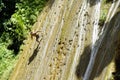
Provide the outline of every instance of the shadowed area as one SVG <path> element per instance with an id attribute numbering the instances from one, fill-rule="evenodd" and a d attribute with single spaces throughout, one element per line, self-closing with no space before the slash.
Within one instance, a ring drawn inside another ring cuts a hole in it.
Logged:
<path id="1" fill-rule="evenodd" d="M 101 43 L 101 45 L 99 41 L 99 40 L 94 44 L 97 45 L 100 44 L 100 47 L 98 49 L 97 54 L 95 60 L 94 67 L 90 70 L 92 70 L 89 80 L 91 80 L 95 79 L 95 77 L 101 76 L 101 74 L 105 69 L 113 60 L 115 56 L 115 50 L 116 52 L 115 48 L 117 47 L 117 51 L 116 55 L 117 55 L 115 59 L 116 67 L 117 72 L 112 73 L 115 75 L 115 80 L 119 80 L 120 79 L 117 74 L 119 74 L 120 72 L 119 73 L 120 69 L 119 71 L 120 64 L 119 61 L 120 59 L 118 59 L 119 54 L 118 53 L 120 52 L 118 44 L 119 46 L 120 42 L 119 44 L 120 40 L 119 39 L 115 45 L 116 40 L 120 37 L 117 36 L 118 33 L 120 33 L 119 31 L 120 29 L 120 22 L 119 24 L 120 16 L 119 18 L 120 12 L 117 12 L 113 18 L 112 17 L 111 21 L 105 24 L 108 27 L 105 33 L 105 35 Z M 84 75 L 87 67 L 90 60 L 90 48 L 89 46 L 85 48 L 83 53 L 80 57 L 79 64 L 78 64 L 76 69 L 76 73 L 75 73 L 78 78 L 83 78 Z M 97 79 L 98 80 L 102 80 L 102 76 L 101 78 Z M 96 50 L 97 48 L 98 46 L 96 46 Z M 104 76 L 107 74 L 103 75 Z"/>
<path id="2" fill-rule="evenodd" d="M 115 61 L 115 65 L 116 71 L 112 73 L 114 75 L 114 79 L 116 80 L 120 80 L 120 74 L 119 76 L 120 72 L 120 36 L 119 38 L 115 44 L 117 43 L 116 48 L 116 52 Z M 119 32 L 119 34 L 120 34 L 120 33 Z"/>
<path id="3" fill-rule="evenodd" d="M 91 7 L 94 6 L 100 2 L 100 0 L 87 0 L 87 1 L 90 5 Z M 105 3 L 113 3 L 113 0 L 106 0 Z M 117 0 L 114 1 L 116 2 Z"/>
<path id="4" fill-rule="evenodd" d="M 105 30 L 103 30 L 102 38 L 101 40 L 101 35 L 99 39 L 95 44 L 94 48 L 91 49 L 92 45 L 91 47 L 92 41 L 93 43 L 95 39 L 91 37 L 97 36 L 93 34 L 93 32 L 98 30 L 94 30 L 94 26 L 96 26 L 99 19 L 96 14 L 99 14 L 100 10 L 99 9 L 99 3 L 97 6 L 96 2 L 97 3 L 100 1 L 98 0 L 95 2 L 96 6 L 94 6 L 90 7 L 87 2 L 88 0 L 87 1 L 81 0 L 52 0 L 51 7 L 52 8 L 48 8 L 50 6 L 48 5 L 46 10 L 45 8 L 45 12 L 40 15 L 39 20 L 41 20 L 40 25 L 35 27 L 39 28 L 35 30 L 39 30 L 41 27 L 41 30 L 46 33 L 44 34 L 43 35 L 43 40 L 40 46 L 36 44 L 30 43 L 32 44 L 28 44 L 27 51 L 25 48 L 26 54 L 24 56 L 28 55 L 27 53 L 33 54 L 29 58 L 29 55 L 26 60 L 21 63 L 20 68 L 18 65 L 18 67 L 14 73 L 13 77 L 11 80 L 40 80 L 82 80 L 85 74 L 88 67 L 92 52 L 93 52 L 94 49 L 96 51 L 96 55 L 94 58 L 93 63 L 93 67 L 90 67 L 91 73 L 87 80 L 104 80 L 107 75 L 105 70 L 112 61 L 114 57 L 114 47 L 113 43 L 117 36 L 116 37 L 117 32 L 115 25 L 118 24 L 118 20 L 115 18 L 108 22 L 106 24 Z M 87 11 L 91 15 L 87 16 L 83 16 L 86 15 Z M 29 50 L 30 46 L 35 49 Z M 94 0 L 90 2 L 92 3 L 96 0 Z M 27 65 L 27 63 L 29 59 L 29 63 Z M 47 8 L 48 10 L 46 13 Z M 117 28 L 118 30 L 120 27 Z"/>
<path id="5" fill-rule="evenodd" d="M 31 56 L 30 56 L 28 65 L 34 60 L 37 55 L 37 54 L 39 51 L 39 43 Z"/>
<path id="6" fill-rule="evenodd" d="M 97 54 L 94 66 L 92 73 L 91 78 L 90 80 L 94 79 L 92 77 L 92 75 L 93 77 L 96 72 L 96 76 L 95 77 L 99 76 L 105 68 L 107 66 L 111 63 L 111 60 L 112 62 L 115 56 L 115 52 L 116 50 L 115 49 L 117 44 L 115 44 L 115 42 L 118 38 L 117 34 L 119 33 L 120 26 L 119 19 L 120 21 L 120 17 L 118 16 L 120 16 L 120 12 L 117 12 L 111 20 L 110 22 L 106 23 L 106 24 L 108 28 L 106 32 L 105 36 L 99 49 Z"/>
<path id="7" fill-rule="evenodd" d="M 48 5 L 50 9 L 54 3 L 55 0 L 49 0 Z"/>
<path id="8" fill-rule="evenodd" d="M 75 73 L 78 78 L 80 78 L 84 76 L 85 72 L 89 62 L 90 58 L 91 49 L 90 46 L 89 46 L 85 47 L 85 48 L 82 55 L 80 57 L 79 63 L 76 68 L 76 73 Z"/>

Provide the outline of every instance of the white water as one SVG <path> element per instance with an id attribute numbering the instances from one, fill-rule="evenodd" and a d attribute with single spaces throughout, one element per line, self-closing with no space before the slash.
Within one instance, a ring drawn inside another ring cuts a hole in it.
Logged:
<path id="1" fill-rule="evenodd" d="M 98 38 L 98 25 L 100 13 L 100 3 L 102 2 L 100 2 L 94 7 L 96 8 L 95 11 L 94 16 L 96 16 L 94 20 L 95 20 L 94 27 L 93 25 L 93 30 L 92 43 L 92 47 L 90 60 L 86 71 L 84 75 L 83 80 L 89 80 L 89 78 L 93 68 L 95 59 L 97 53 L 95 43 Z"/>
<path id="2" fill-rule="evenodd" d="M 84 76 L 83 80 L 89 80 L 89 78 L 93 68 L 95 59 L 98 49 L 99 48 L 102 41 L 104 37 L 107 30 L 108 26 L 106 26 L 105 23 L 103 27 L 100 35 L 101 35 L 101 39 L 99 40 L 99 44 L 95 45 L 93 44 L 96 42 L 97 38 L 97 26 L 96 25 L 94 26 L 93 35 L 93 41 L 92 39 L 93 43 L 92 41 L 93 45 L 92 43 L 92 49 L 90 61 L 88 65 L 87 69 Z M 106 24 L 106 22 L 111 20 L 117 9 L 120 3 L 120 0 L 115 4 L 114 2 L 112 5 L 107 16 L 107 18 L 105 22 Z M 100 4 L 97 6 L 100 7 Z M 103 32 L 104 30 L 104 34 Z M 99 9 L 100 9 L 100 8 L 99 7 Z M 105 29 L 105 27 L 106 27 L 106 28 Z"/>
<path id="3" fill-rule="evenodd" d="M 78 45 L 81 46 L 80 48 L 79 46 L 76 50 L 75 56 L 73 61 L 74 63 L 73 62 L 70 73 L 71 78 L 70 76 L 68 80 L 75 80 L 73 76 L 74 76 L 73 73 L 75 71 L 75 67 L 77 63 L 77 59 L 79 59 L 77 57 L 81 54 L 79 54 L 82 47 L 83 45 L 85 43 L 80 40 L 83 39 L 84 39 L 85 35 L 85 33 L 84 28 L 86 27 L 81 25 L 85 22 L 82 21 L 84 21 L 83 18 L 84 20 L 84 15 L 86 11 L 84 11 L 87 7 L 89 5 L 85 5 L 88 3 L 84 0 L 83 0 L 83 4 L 81 10 L 80 8 L 80 12 L 78 16 L 79 19 L 77 24 L 80 24 L 81 28 L 80 28 L 79 32 Z M 81 20 L 81 21 L 80 22 L 80 20 Z"/>
<path id="4" fill-rule="evenodd" d="M 111 6 L 108 12 L 108 14 L 105 22 L 101 31 L 100 35 L 104 34 L 103 33 L 103 29 L 104 30 L 108 30 L 104 28 L 108 27 L 107 28 L 109 27 L 106 25 L 107 22 L 111 20 L 116 11 L 119 6 L 120 2 L 120 0 L 115 4 L 115 0 L 114 1 Z M 105 31 L 105 32 L 106 32 L 107 31 Z"/>

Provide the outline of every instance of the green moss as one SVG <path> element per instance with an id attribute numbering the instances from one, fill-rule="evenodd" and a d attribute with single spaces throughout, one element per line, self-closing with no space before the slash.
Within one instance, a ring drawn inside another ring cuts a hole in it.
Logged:
<path id="1" fill-rule="evenodd" d="M 111 5 L 111 3 L 106 2 L 109 0 L 103 0 L 101 6 L 100 16 L 99 23 L 100 27 L 101 25 L 102 27 L 106 19 L 109 9 Z"/>

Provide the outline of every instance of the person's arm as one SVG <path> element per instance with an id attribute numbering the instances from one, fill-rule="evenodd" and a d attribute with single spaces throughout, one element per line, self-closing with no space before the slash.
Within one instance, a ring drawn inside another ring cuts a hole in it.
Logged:
<path id="1" fill-rule="evenodd" d="M 36 31 L 35 33 L 37 34 L 38 32 L 42 32 L 40 31 Z"/>

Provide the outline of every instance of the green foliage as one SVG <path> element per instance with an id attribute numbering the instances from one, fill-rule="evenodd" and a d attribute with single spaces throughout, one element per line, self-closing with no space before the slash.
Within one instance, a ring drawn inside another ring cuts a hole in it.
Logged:
<path id="1" fill-rule="evenodd" d="M 109 9 L 111 5 L 111 3 L 108 3 L 112 1 L 110 0 L 103 0 L 102 2 L 101 9 L 100 13 L 101 12 L 100 14 L 99 25 L 102 27 L 106 19 L 108 12 Z"/>
<path id="2" fill-rule="evenodd" d="M 1 14 L 0 19 L 0 80 L 7 80 L 9 76 L 9 74 L 11 71 L 16 60 L 16 57 L 19 52 L 20 48 L 20 47 L 25 39 L 28 33 L 31 29 L 32 25 L 35 23 L 39 13 L 40 13 L 45 5 L 45 3 L 48 1 L 44 0 L 1 0 L 0 3 L 0 16 Z"/>
<path id="3" fill-rule="evenodd" d="M 100 27 L 101 25 L 102 27 L 106 19 L 107 14 L 107 10 L 101 10 L 101 14 L 99 22 Z"/>
<path id="4" fill-rule="evenodd" d="M 7 44 L 5 43 L 1 43 L 0 46 L 0 79 L 3 80 L 7 79 L 9 76 L 9 74 L 13 67 L 13 63 L 15 62 L 15 55 L 13 55 L 13 51 L 9 50 L 5 47 L 7 47 Z"/>
<path id="5" fill-rule="evenodd" d="M 3 40 L 8 41 L 6 40 L 5 39 L 7 38 L 3 36 L 9 35 L 8 36 L 8 38 L 12 40 L 12 45 L 11 43 L 8 47 L 8 49 L 13 50 L 14 50 L 15 53 L 18 53 L 19 52 L 19 48 L 23 41 L 26 37 L 28 32 L 30 31 L 31 27 L 34 23 L 36 20 L 39 13 L 43 8 L 45 6 L 46 0 L 33 0 L 35 1 L 31 0 L 17 0 L 13 1 L 9 0 L 12 2 L 10 4 L 5 2 L 8 2 L 3 0 L 5 3 L 2 4 L 5 4 L 5 8 L 6 7 L 4 11 L 4 7 L 1 13 L 4 19 L 2 21 L 1 19 L 0 27 L 0 31 L 1 35 L 0 36 L 2 37 L 3 41 L 5 41 Z M 9 5 L 11 4 L 17 4 L 14 6 L 12 6 L 12 9 Z M 7 13 L 10 9 L 14 11 L 10 11 L 10 14 Z M 11 13 L 16 12 L 13 14 Z"/>
<path id="6" fill-rule="evenodd" d="M 3 7 L 5 7 L 3 2 L 1 0 L 0 3 L 0 12 L 1 12 Z"/>
<path id="7" fill-rule="evenodd" d="M 36 20 L 37 17 L 39 13 L 43 8 L 45 5 L 46 1 L 44 0 L 33 0 L 35 1 L 31 0 L 21 0 L 19 4 L 18 2 L 16 5 L 16 8 L 19 10 L 16 10 L 16 14 L 20 16 L 18 17 L 21 17 L 22 23 L 23 21 L 27 29 L 28 29 L 32 26 L 30 25 L 34 25 L 33 24 Z"/>

